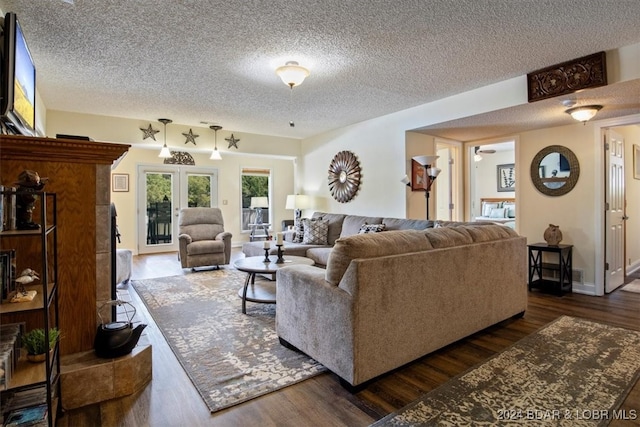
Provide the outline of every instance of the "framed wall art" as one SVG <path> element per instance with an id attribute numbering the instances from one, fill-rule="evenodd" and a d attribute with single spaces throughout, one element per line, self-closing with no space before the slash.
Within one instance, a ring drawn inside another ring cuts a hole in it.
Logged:
<path id="1" fill-rule="evenodd" d="M 112 192 L 129 192 L 129 174 L 112 174 Z"/>
<path id="2" fill-rule="evenodd" d="M 426 172 L 424 166 L 417 162 L 416 160 L 412 159 L 411 178 L 411 187 L 412 191 L 425 191 L 426 177 Z"/>
<path id="3" fill-rule="evenodd" d="M 510 192 L 515 191 L 515 166 L 512 162 L 511 164 L 507 164 L 497 165 L 497 192 Z"/>

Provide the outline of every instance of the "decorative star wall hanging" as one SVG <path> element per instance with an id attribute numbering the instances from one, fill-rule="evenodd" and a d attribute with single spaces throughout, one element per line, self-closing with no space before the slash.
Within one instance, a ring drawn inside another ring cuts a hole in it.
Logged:
<path id="1" fill-rule="evenodd" d="M 196 145 L 195 138 L 199 137 L 199 135 L 195 134 L 194 135 L 191 128 L 189 131 L 189 133 L 182 133 L 186 138 L 185 144 L 189 143 L 187 142 L 191 142 L 195 145 Z"/>
<path id="2" fill-rule="evenodd" d="M 237 149 L 238 149 L 238 145 L 237 145 L 240 140 L 241 139 L 236 139 L 232 133 L 231 136 L 227 138 L 224 139 L 229 143 L 228 148 L 234 147 Z"/>
<path id="3" fill-rule="evenodd" d="M 143 140 L 147 139 L 148 138 L 152 138 L 155 142 L 155 134 L 161 131 L 153 129 L 151 124 L 149 124 L 148 128 L 140 128 L 140 129 L 143 133 Z"/>

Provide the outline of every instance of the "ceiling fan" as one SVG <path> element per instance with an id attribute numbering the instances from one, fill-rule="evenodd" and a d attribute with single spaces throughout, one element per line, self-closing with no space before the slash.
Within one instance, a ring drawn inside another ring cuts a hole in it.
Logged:
<path id="1" fill-rule="evenodd" d="M 474 149 L 474 161 L 478 162 L 482 160 L 482 154 L 493 154 L 497 151 L 493 149 L 486 149 L 482 150 L 480 146 L 475 146 Z"/>

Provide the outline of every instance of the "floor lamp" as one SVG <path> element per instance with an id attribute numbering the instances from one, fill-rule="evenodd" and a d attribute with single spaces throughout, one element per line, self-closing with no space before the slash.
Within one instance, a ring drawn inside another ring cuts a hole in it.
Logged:
<path id="1" fill-rule="evenodd" d="M 436 167 L 435 168 L 435 163 L 439 156 L 433 155 L 429 156 L 423 155 L 421 156 L 414 156 L 412 159 L 419 163 L 424 168 L 425 174 L 425 178 L 423 181 L 423 188 L 425 192 L 426 212 L 426 219 L 429 220 L 429 205 L 430 191 L 433 183 L 442 170 Z M 401 181 L 408 186 L 411 187 L 411 182 L 406 175 Z"/>

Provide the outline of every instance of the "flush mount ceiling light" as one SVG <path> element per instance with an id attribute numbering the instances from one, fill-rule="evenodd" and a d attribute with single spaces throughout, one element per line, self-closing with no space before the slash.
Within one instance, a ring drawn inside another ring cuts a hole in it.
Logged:
<path id="1" fill-rule="evenodd" d="M 283 66 L 281 66 L 276 69 L 276 74 L 281 78 L 284 83 L 292 89 L 295 86 L 299 86 L 310 73 L 309 70 L 299 65 L 299 63 L 295 61 L 289 61 Z"/>
<path id="2" fill-rule="evenodd" d="M 215 144 L 214 149 L 211 154 L 210 159 L 215 160 L 221 160 L 221 156 L 217 148 L 217 131 L 223 128 L 221 127 L 223 126 L 215 125 L 211 125 L 210 128 L 214 131 L 215 135 Z"/>
<path id="3" fill-rule="evenodd" d="M 584 123 L 594 117 L 599 110 L 604 107 L 600 105 L 588 105 L 586 106 L 581 106 L 567 109 L 565 112 L 571 115 L 575 120 L 580 121 Z"/>
<path id="4" fill-rule="evenodd" d="M 163 158 L 167 158 L 171 157 L 171 153 L 167 146 L 166 141 L 166 125 L 173 122 L 169 119 L 164 119 L 162 118 L 157 120 L 162 123 L 163 123 L 164 127 L 164 144 L 160 152 L 158 157 Z"/>

